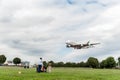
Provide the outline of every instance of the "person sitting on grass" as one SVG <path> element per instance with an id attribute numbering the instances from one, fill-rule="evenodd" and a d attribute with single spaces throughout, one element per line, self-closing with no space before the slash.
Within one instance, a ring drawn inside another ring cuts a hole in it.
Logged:
<path id="1" fill-rule="evenodd" d="M 48 63 L 48 72 L 51 73 L 52 68 L 52 64 L 50 63 Z"/>

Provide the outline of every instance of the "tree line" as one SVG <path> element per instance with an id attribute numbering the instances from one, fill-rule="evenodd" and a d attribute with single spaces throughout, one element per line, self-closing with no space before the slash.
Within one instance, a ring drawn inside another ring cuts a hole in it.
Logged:
<path id="1" fill-rule="evenodd" d="M 103 59 L 100 63 L 97 58 L 91 57 L 90 56 L 86 62 L 82 62 L 84 61 L 78 63 L 72 62 L 65 62 L 67 63 L 62 62 L 58 62 L 56 63 L 52 61 L 49 62 L 53 64 L 51 65 L 54 67 L 81 67 L 94 68 L 116 68 L 120 63 L 120 57 L 118 58 L 118 62 L 115 61 L 114 57 L 109 57 L 104 60 Z"/>
<path id="2" fill-rule="evenodd" d="M 100 63 L 97 58 L 93 57 L 89 57 L 87 61 L 86 62 L 82 62 L 84 61 L 77 63 L 73 62 L 69 62 L 63 63 L 65 62 L 61 62 L 47 61 L 49 62 L 43 61 L 43 63 L 46 67 L 48 63 L 51 63 L 53 67 L 81 67 L 96 68 L 114 68 L 119 65 L 120 65 L 120 57 L 118 58 L 118 62 L 115 61 L 114 57 L 109 57 L 104 60 L 103 59 Z M 0 55 L 0 65 L 4 64 L 6 60 L 7 59 L 5 55 Z M 16 56 L 13 60 L 13 63 L 17 65 L 17 64 L 21 63 L 21 59 L 17 57 Z"/>
<path id="3" fill-rule="evenodd" d="M 6 60 L 7 59 L 5 55 L 0 55 L 0 65 L 4 64 Z M 16 65 L 21 63 L 21 59 L 17 57 L 16 57 L 13 59 L 13 63 Z"/>

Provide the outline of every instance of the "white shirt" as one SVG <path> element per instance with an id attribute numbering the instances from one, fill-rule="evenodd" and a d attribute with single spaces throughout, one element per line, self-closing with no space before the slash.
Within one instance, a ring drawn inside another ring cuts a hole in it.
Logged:
<path id="1" fill-rule="evenodd" d="M 41 59 L 38 63 L 38 65 L 43 65 L 43 63 Z"/>

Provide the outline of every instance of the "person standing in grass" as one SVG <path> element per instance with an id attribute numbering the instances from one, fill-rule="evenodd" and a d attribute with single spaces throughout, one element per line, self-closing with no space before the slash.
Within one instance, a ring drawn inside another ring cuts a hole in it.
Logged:
<path id="1" fill-rule="evenodd" d="M 39 63 L 38 61 L 37 72 L 42 72 L 42 70 L 41 70 L 43 66 L 43 62 L 41 57 Z"/>

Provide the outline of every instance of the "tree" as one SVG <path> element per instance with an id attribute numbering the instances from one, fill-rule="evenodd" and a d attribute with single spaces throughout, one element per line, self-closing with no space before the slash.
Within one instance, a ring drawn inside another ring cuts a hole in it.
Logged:
<path id="1" fill-rule="evenodd" d="M 108 57 L 106 60 L 106 64 L 107 62 L 106 67 L 107 68 L 112 68 L 116 66 L 116 61 L 115 63 L 114 57 Z"/>
<path id="2" fill-rule="evenodd" d="M 16 64 L 16 65 L 21 63 L 21 59 L 17 57 L 13 59 L 13 63 Z"/>
<path id="3" fill-rule="evenodd" d="M 65 65 L 65 67 L 72 67 L 72 63 L 70 62 L 66 62 Z"/>
<path id="4" fill-rule="evenodd" d="M 0 55 L 0 65 L 4 63 L 6 60 L 6 59 L 5 55 Z"/>
<path id="5" fill-rule="evenodd" d="M 82 62 L 79 63 L 79 66 L 82 67 L 86 67 L 86 63 L 82 61 Z"/>
<path id="6" fill-rule="evenodd" d="M 64 66 L 64 62 L 58 62 L 57 65 L 59 67 L 63 67 Z"/>
<path id="7" fill-rule="evenodd" d="M 118 65 L 120 68 L 120 56 L 118 59 Z"/>
<path id="8" fill-rule="evenodd" d="M 99 67 L 99 63 L 97 58 L 91 57 L 89 57 L 89 59 L 87 61 L 88 66 L 94 68 L 98 68 Z"/>
<path id="9" fill-rule="evenodd" d="M 106 68 L 107 64 L 107 61 L 106 60 L 102 60 L 102 62 L 100 64 L 100 68 Z"/>

